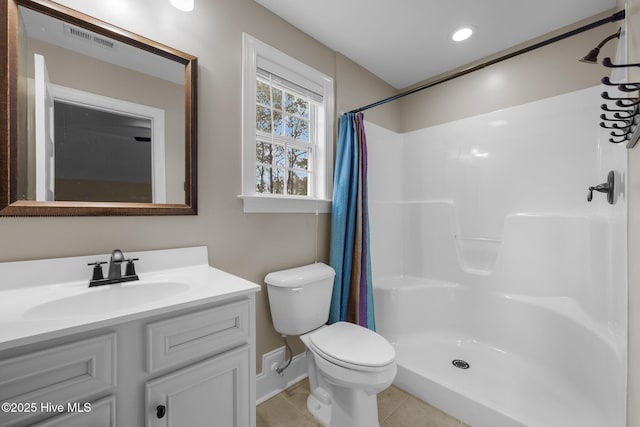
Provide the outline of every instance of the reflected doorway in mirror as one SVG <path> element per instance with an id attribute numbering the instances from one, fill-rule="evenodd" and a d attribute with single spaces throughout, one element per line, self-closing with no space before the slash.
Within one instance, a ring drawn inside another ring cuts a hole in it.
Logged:
<path id="1" fill-rule="evenodd" d="M 50 133 L 40 128 L 51 129 L 45 122 L 36 120 L 36 147 L 52 145 L 56 147 L 48 153 L 44 149 L 36 150 L 36 200 L 102 202 L 166 203 L 165 144 L 165 110 L 60 86 L 49 83 L 47 92 L 53 100 L 52 115 L 54 125 Z M 45 109 L 46 98 L 36 95 L 36 111 Z M 36 80 L 35 88 L 47 85 Z M 36 61 L 44 64 L 44 58 Z M 41 188 L 51 189 L 45 193 Z"/>

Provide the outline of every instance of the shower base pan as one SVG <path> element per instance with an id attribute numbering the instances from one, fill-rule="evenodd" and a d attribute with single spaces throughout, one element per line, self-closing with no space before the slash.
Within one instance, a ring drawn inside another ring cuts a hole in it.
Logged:
<path id="1" fill-rule="evenodd" d="M 394 384 L 428 402 L 434 406 L 474 427 L 540 427 L 562 426 L 600 427 L 609 425 L 575 387 L 559 378 L 551 372 L 515 356 L 470 339 L 462 339 L 452 336 L 421 335 L 412 337 L 396 344 L 398 373 Z"/>

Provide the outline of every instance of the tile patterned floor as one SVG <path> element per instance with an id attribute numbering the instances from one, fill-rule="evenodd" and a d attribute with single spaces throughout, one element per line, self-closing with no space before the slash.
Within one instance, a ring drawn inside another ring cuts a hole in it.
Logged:
<path id="1" fill-rule="evenodd" d="M 381 427 L 470 427 L 465 424 L 394 386 L 392 386 L 378 395 L 378 408 Z M 309 380 L 305 379 L 259 405 L 257 409 L 257 427 L 321 427 L 308 412 L 306 408 L 306 400 L 309 393 Z"/>

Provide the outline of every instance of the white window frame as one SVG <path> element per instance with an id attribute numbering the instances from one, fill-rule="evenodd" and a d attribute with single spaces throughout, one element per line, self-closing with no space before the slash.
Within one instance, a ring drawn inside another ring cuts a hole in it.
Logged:
<path id="1" fill-rule="evenodd" d="M 333 188 L 334 82 L 332 78 L 243 32 L 242 132 L 242 194 L 238 196 L 243 199 L 244 213 L 265 213 L 269 212 L 296 213 L 331 212 L 331 200 Z M 280 195 L 257 193 L 255 189 L 256 151 L 256 90 L 257 68 L 260 68 L 312 91 L 323 95 L 323 104 L 320 108 L 317 133 L 318 139 L 313 155 L 313 177 L 311 181 L 310 196 Z"/>

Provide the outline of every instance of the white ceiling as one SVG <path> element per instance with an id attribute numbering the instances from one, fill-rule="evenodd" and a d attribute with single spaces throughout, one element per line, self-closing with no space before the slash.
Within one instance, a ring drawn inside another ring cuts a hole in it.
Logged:
<path id="1" fill-rule="evenodd" d="M 370 71 L 396 88 L 400 89 L 508 48 L 615 7 L 616 0 L 384 0 L 254 0 L 333 50 L 339 52 Z M 476 34 L 466 42 L 454 43 L 449 37 L 460 25 L 474 25 L 477 29 Z M 581 56 L 586 52 L 576 52 L 576 57 Z"/>

